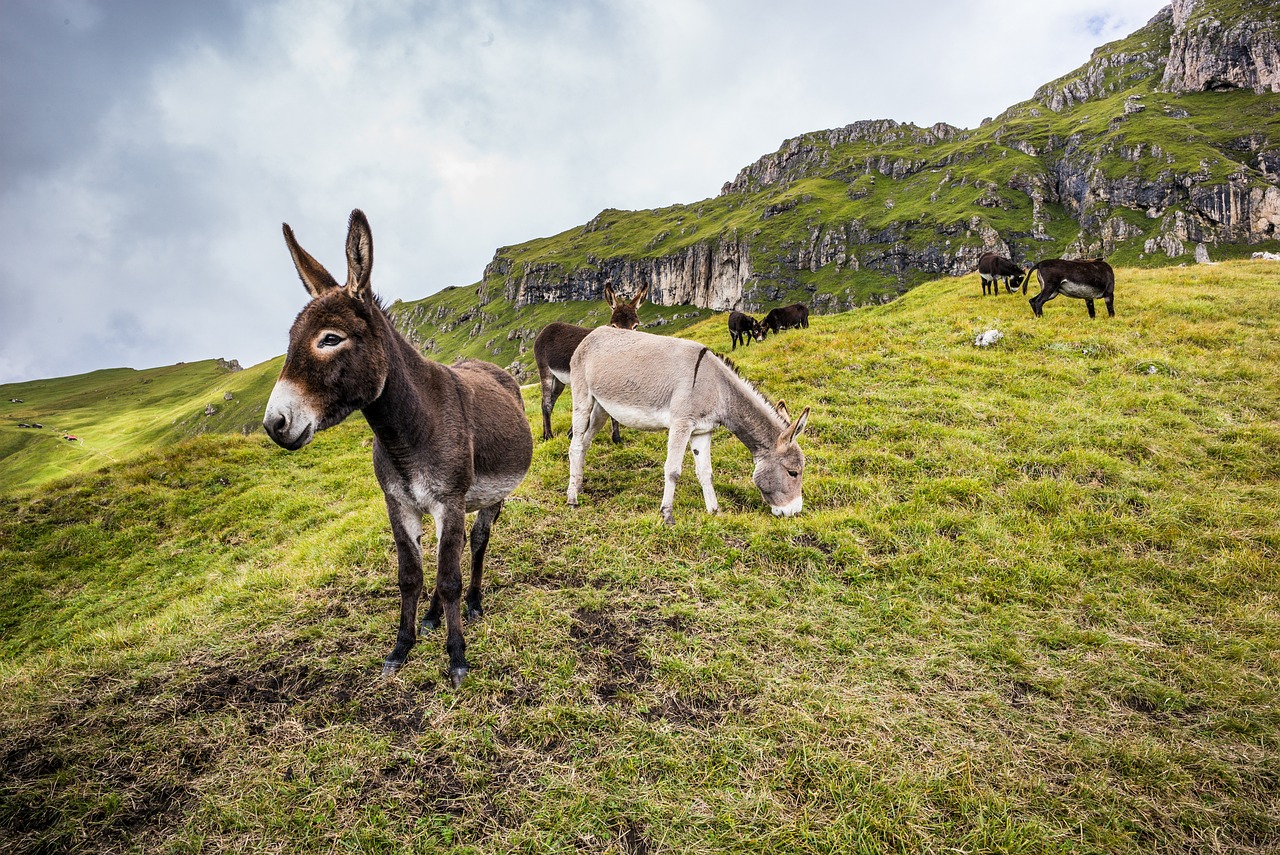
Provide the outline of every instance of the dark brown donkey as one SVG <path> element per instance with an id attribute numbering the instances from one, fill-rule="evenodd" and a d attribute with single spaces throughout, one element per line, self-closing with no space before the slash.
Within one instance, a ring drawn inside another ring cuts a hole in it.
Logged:
<path id="1" fill-rule="evenodd" d="M 534 353 L 540 376 L 543 440 L 552 439 L 551 414 L 559 395 L 570 382 L 570 359 L 580 343 L 592 329 L 560 322 L 551 322 L 539 333 L 534 342 Z M 609 326 L 633 331 L 639 324 L 637 311 L 648 292 L 649 286 L 644 284 L 630 301 L 619 299 L 607 284 L 604 289 L 604 296 L 612 311 Z M 612 438 L 616 444 L 621 441 L 618 421 L 612 420 Z"/>
<path id="2" fill-rule="evenodd" d="M 532 458 L 532 437 L 517 383 L 505 371 L 487 362 L 465 360 L 448 367 L 425 359 L 395 328 L 371 290 L 372 238 L 366 216 L 359 209 L 351 213 L 347 242 L 348 279 L 342 287 L 316 260 L 298 245 L 288 224 L 282 229 L 299 275 L 312 299 L 293 322 L 285 365 L 268 401 L 263 426 L 274 441 L 290 451 L 306 446 L 315 433 L 338 424 L 359 408 L 374 432 L 373 467 L 383 491 L 397 551 L 401 612 L 396 644 L 384 663 L 383 676 L 400 669 L 417 638 L 416 617 L 423 584 L 421 540 L 423 515 L 429 513 L 435 520 L 438 553 L 436 583 L 421 631 L 438 628 L 442 612 L 447 626 L 446 648 L 452 685 L 461 686 L 467 672 L 460 606 L 462 553 L 466 539 L 466 513 L 478 510 L 470 537 L 471 577 L 465 600 L 470 618 L 480 616 L 482 567 L 491 527 L 509 494 L 522 482 Z"/>

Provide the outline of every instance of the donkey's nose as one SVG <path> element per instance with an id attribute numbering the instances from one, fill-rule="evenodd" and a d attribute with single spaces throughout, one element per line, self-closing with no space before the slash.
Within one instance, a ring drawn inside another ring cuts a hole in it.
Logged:
<path id="1" fill-rule="evenodd" d="M 278 440 L 283 437 L 288 426 L 288 417 L 286 413 L 281 412 L 276 414 L 267 413 L 263 421 L 264 428 L 272 438 Z"/>

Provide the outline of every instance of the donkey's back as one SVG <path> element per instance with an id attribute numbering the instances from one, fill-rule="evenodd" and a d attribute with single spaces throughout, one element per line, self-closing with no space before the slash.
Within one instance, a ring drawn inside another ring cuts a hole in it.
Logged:
<path id="1" fill-rule="evenodd" d="M 571 377 L 576 399 L 597 402 L 611 416 L 624 425 L 641 430 L 663 430 L 671 427 L 673 416 L 701 423 L 710 415 L 715 396 L 710 394 L 693 395 L 697 374 L 711 366 L 700 364 L 706 361 L 708 349 L 698 342 L 606 327 L 592 331 L 579 345 L 571 360 Z M 713 375 L 708 371 L 704 376 L 704 393 L 712 390 Z"/>

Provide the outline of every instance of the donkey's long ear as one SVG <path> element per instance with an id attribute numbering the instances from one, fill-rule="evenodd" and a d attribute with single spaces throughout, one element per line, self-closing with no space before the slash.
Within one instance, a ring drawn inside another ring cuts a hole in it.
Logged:
<path id="1" fill-rule="evenodd" d="M 329 290 L 338 287 L 337 282 L 326 269 L 299 245 L 290 226 L 286 222 L 283 226 L 283 233 L 297 271 L 304 286 L 314 299 Z"/>
<path id="2" fill-rule="evenodd" d="M 611 309 L 617 309 L 617 298 L 611 286 L 607 284 L 604 287 L 603 292 L 604 298 Z"/>
<path id="3" fill-rule="evenodd" d="M 775 405 L 775 410 L 782 419 L 790 424 L 791 418 L 786 405 L 785 400 L 779 400 Z"/>
<path id="4" fill-rule="evenodd" d="M 346 247 L 348 264 L 348 278 L 345 286 L 348 292 L 354 298 L 369 302 L 372 298 L 370 285 L 373 256 L 371 230 L 367 219 L 361 210 L 355 208 L 350 215 Z"/>
<path id="5" fill-rule="evenodd" d="M 776 445 L 781 448 L 794 441 L 805 429 L 810 412 L 810 407 L 805 407 L 798 419 L 789 426 L 779 437 Z"/>
<path id="6" fill-rule="evenodd" d="M 640 307 L 648 293 L 650 286 L 647 282 L 636 294 L 631 301 L 631 304 L 634 309 L 638 309 Z"/>

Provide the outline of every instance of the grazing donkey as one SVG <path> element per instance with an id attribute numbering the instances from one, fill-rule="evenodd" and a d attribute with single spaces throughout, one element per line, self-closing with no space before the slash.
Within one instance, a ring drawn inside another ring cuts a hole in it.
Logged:
<path id="1" fill-rule="evenodd" d="M 763 341 L 766 336 L 766 332 L 757 319 L 742 312 L 732 311 L 728 318 L 728 326 L 732 343 L 731 349 L 735 349 L 739 341 L 749 345 L 752 339 L 756 341 Z"/>
<path id="2" fill-rule="evenodd" d="M 452 685 L 461 686 L 467 672 L 460 606 L 462 557 L 467 511 L 478 511 L 470 537 L 471 577 L 465 600 L 470 617 L 481 616 L 481 577 L 489 534 L 507 496 L 522 482 L 532 458 L 532 437 L 517 383 L 503 370 L 487 362 L 465 360 L 448 367 L 425 359 L 395 328 L 371 290 L 372 238 L 366 216 L 357 209 L 350 216 L 347 243 L 348 279 L 342 286 L 298 244 L 288 224 L 282 230 L 300 278 L 312 298 L 293 323 L 285 364 L 267 403 L 263 424 L 271 439 L 289 451 L 302 448 L 320 431 L 338 424 L 359 408 L 374 432 L 373 467 L 383 491 L 397 552 L 401 610 L 396 644 L 384 663 L 383 676 L 400 669 L 417 637 L 415 622 L 423 584 L 421 541 L 423 515 L 429 513 L 435 520 L 438 558 L 435 588 L 421 630 L 438 628 L 442 612 L 447 626 L 446 648 Z"/>
<path id="3" fill-rule="evenodd" d="M 1024 283 L 1024 279 L 1030 274 L 1011 260 L 991 252 L 986 252 L 979 257 L 977 268 L 980 278 L 984 296 L 988 295 L 988 288 L 993 296 L 999 295 L 999 281 L 1003 280 L 1008 293 L 1015 293 Z"/>
<path id="4" fill-rule="evenodd" d="M 590 333 L 592 329 L 560 322 L 551 322 L 539 333 L 534 342 L 534 353 L 540 379 L 543 441 L 552 439 L 551 413 L 558 398 L 570 380 L 569 373 L 570 358 L 582 340 Z M 609 285 L 604 287 L 604 296 L 612 311 L 609 326 L 621 329 L 634 330 L 639 322 L 637 310 L 650 289 L 646 283 L 629 302 L 617 297 Z M 615 419 L 612 423 L 612 441 L 618 444 L 621 440 L 618 423 Z"/>
<path id="5" fill-rule="evenodd" d="M 796 303 L 789 306 L 772 309 L 766 316 L 762 324 L 766 330 L 775 334 L 783 330 L 794 328 L 809 328 L 809 308 L 801 303 Z"/>
<path id="6" fill-rule="evenodd" d="M 686 447 L 691 445 L 707 511 L 717 512 L 718 502 L 713 486 L 710 447 L 713 428 L 723 426 L 736 435 L 751 452 L 755 461 L 753 480 L 776 516 L 792 516 L 802 509 L 801 487 L 805 456 L 795 441 L 805 427 L 809 414 L 808 408 L 792 423 L 783 401 L 774 407 L 727 363 L 696 342 L 604 327 L 591 332 L 580 344 L 571 361 L 573 396 L 573 435 L 569 451 L 568 504 L 576 507 L 582 486 L 585 454 L 607 414 L 631 428 L 653 431 L 668 429 L 668 447 L 661 512 L 666 525 L 674 524 L 673 501 Z"/>
<path id="7" fill-rule="evenodd" d="M 1114 318 L 1114 272 L 1110 265 L 1102 259 L 1080 260 L 1049 259 L 1040 261 L 1029 270 L 1022 286 L 1024 295 L 1033 272 L 1038 276 L 1042 290 L 1029 301 L 1036 317 L 1041 317 L 1044 304 L 1060 293 L 1069 297 L 1084 299 L 1090 319 L 1096 317 L 1094 301 L 1100 298 L 1104 300 L 1109 316 Z"/>

